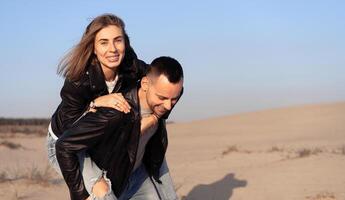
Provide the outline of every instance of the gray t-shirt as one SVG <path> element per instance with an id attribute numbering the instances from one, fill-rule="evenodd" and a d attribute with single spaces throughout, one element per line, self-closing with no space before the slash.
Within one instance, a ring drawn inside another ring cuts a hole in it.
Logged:
<path id="1" fill-rule="evenodd" d="M 156 131 L 158 127 L 158 126 L 157 122 L 156 124 L 148 128 L 144 133 L 140 133 L 140 136 L 138 148 L 135 165 L 134 166 L 133 171 L 135 170 L 141 165 L 145 150 L 146 145 L 150 139 L 154 134 Z M 152 111 L 149 111 L 141 109 L 141 115 L 142 117 L 146 117 L 148 115 L 152 114 Z"/>

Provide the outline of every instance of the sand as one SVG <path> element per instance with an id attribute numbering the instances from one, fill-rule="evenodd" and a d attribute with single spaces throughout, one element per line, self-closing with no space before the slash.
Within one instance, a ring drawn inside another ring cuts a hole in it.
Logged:
<path id="1" fill-rule="evenodd" d="M 185 123 L 168 124 L 169 140 L 169 148 L 167 154 L 167 158 L 178 195 L 183 199 L 218 200 L 292 200 L 296 199 L 309 200 L 345 200 L 345 102 L 328 104 L 308 105 L 260 111 Z M 60 177 L 51 170 L 46 159 L 45 144 L 45 138 L 21 135 L 16 137 L 0 137 L 0 142 L 6 141 L 22 145 L 17 150 L 0 145 L 0 199 L 69 199 L 68 189 Z M 7 180 L 10 175 L 13 180 Z"/>

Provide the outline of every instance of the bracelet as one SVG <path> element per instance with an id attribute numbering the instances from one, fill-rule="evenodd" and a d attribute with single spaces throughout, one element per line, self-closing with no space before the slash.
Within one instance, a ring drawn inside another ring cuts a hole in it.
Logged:
<path id="1" fill-rule="evenodd" d="M 94 102 L 95 101 L 91 101 L 89 107 L 90 108 L 94 109 L 95 107 L 96 109 L 96 106 Z"/>

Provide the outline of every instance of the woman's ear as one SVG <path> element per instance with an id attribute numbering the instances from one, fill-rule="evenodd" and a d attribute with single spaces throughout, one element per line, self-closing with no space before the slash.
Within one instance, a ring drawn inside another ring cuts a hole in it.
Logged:
<path id="1" fill-rule="evenodd" d="M 148 89 L 149 85 L 149 80 L 147 76 L 144 76 L 141 80 L 141 87 L 145 93 Z"/>

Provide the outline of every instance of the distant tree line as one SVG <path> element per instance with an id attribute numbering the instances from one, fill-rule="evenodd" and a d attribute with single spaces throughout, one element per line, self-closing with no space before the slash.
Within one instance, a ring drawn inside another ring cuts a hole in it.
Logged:
<path id="1" fill-rule="evenodd" d="M 42 125 L 47 126 L 49 124 L 50 120 L 51 119 L 45 118 L 6 118 L 0 117 L 0 125 L 19 125 L 17 126 L 26 125 Z"/>
<path id="2" fill-rule="evenodd" d="M 25 125 L 42 125 L 46 126 L 49 125 L 50 119 L 51 118 L 8 118 L 0 117 L 0 125 L 19 125 L 17 126 Z M 165 123 L 170 124 L 175 123 L 172 121 L 168 121 Z"/>

